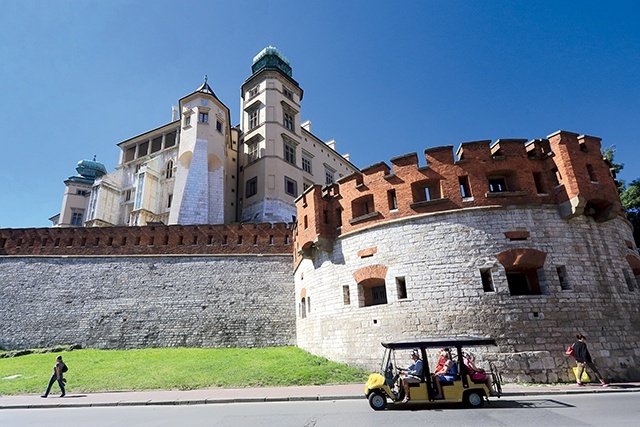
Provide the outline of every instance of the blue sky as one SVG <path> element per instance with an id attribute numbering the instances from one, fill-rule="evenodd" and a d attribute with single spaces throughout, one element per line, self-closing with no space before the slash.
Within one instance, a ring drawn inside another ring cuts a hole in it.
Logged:
<path id="1" fill-rule="evenodd" d="M 350 154 L 353 164 L 362 167 L 411 152 L 421 153 L 426 148 L 483 139 L 516 138 L 543 138 L 559 129 L 601 137 L 604 147 L 616 145 L 616 160 L 626 165 L 619 177 L 628 182 L 640 177 L 637 140 L 640 134 L 640 2 L 564 1 L 325 1 L 177 1 L 0 0 L 0 139 L 4 153 L 0 173 L 0 228 L 49 227 L 48 218 L 60 211 L 65 179 L 74 174 L 77 161 L 96 156 L 111 172 L 118 163 L 118 142 L 170 122 L 172 104 L 201 85 L 204 74 L 219 98 L 231 109 L 233 123 L 239 123 L 240 86 L 251 73 L 251 60 L 264 46 L 275 45 L 290 59 L 294 77 L 305 91 L 300 119 L 313 121 L 313 133 L 324 140 L 336 139 L 338 152 Z"/>

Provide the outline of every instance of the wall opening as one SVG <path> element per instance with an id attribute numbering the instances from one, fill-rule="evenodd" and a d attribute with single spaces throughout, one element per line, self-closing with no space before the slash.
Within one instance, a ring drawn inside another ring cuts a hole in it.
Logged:
<path id="1" fill-rule="evenodd" d="M 491 268 L 481 268 L 480 271 L 482 283 L 483 288 L 484 292 L 494 292 L 495 290 L 492 276 L 491 272 Z"/>
<path id="2" fill-rule="evenodd" d="M 566 268 L 564 265 L 560 265 L 562 266 L 557 266 L 556 269 L 561 289 L 564 290 L 571 290 L 572 288 L 570 283 L 569 280 Z"/>
<path id="3" fill-rule="evenodd" d="M 371 279 L 367 279 L 359 283 L 359 289 L 363 298 L 360 299 L 361 306 L 369 306 L 387 304 L 386 285 L 384 279 L 372 278 Z"/>
<path id="4" fill-rule="evenodd" d="M 406 299 L 407 297 L 406 282 L 405 277 L 396 277 L 396 282 L 397 298 L 400 299 Z"/>
<path id="5" fill-rule="evenodd" d="M 348 285 L 344 285 L 343 288 L 343 301 L 344 305 L 350 305 L 350 290 Z"/>

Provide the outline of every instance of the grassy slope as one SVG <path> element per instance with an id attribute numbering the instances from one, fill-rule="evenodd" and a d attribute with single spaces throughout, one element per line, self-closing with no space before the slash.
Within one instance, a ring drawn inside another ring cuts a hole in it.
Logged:
<path id="1" fill-rule="evenodd" d="M 56 356 L 61 354 L 70 369 L 66 374 L 68 391 L 73 392 L 83 392 L 162 389 L 192 389 L 210 387 L 235 387 L 308 385 L 365 382 L 367 372 L 311 355 L 295 347 L 279 347 L 255 349 L 209 349 L 187 348 L 125 350 L 94 350 L 90 349 L 59 353 L 32 354 L 13 358 L 0 358 L 0 395 L 43 392 L 51 375 Z M 57 392 L 57 384 L 52 391 Z"/>

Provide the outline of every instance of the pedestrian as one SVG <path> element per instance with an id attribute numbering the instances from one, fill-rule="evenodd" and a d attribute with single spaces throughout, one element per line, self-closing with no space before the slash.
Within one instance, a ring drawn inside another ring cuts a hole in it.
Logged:
<path id="1" fill-rule="evenodd" d="M 577 369 L 576 378 L 578 386 L 585 386 L 581 381 L 583 372 L 586 366 L 590 368 L 598 379 L 603 387 L 608 387 L 610 384 L 603 379 L 592 359 L 586 344 L 586 339 L 584 335 L 580 334 L 576 334 L 576 341 L 573 346 L 573 355 L 577 364 Z"/>
<path id="2" fill-rule="evenodd" d="M 65 397 L 65 387 L 64 382 L 66 381 L 63 376 L 63 372 L 66 371 L 64 363 L 61 356 L 57 356 L 52 376 L 48 384 L 47 388 L 45 392 L 41 397 L 45 399 L 48 395 L 55 381 L 57 381 L 61 391 L 60 397 Z"/>

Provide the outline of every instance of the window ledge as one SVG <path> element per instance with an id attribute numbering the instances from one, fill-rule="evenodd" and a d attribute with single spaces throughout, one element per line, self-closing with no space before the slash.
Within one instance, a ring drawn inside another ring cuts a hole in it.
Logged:
<path id="1" fill-rule="evenodd" d="M 362 222 L 364 222 L 382 215 L 378 212 L 376 211 L 371 213 L 359 216 L 349 220 L 349 223 L 352 225 Z"/>
<path id="2" fill-rule="evenodd" d="M 441 204 L 441 203 L 445 203 L 449 201 L 449 198 L 437 198 L 439 199 L 434 199 L 426 201 L 414 202 L 409 206 L 413 209 L 427 206 Z"/>
<path id="3" fill-rule="evenodd" d="M 491 198 L 510 197 L 514 197 L 527 196 L 529 192 L 525 191 L 506 191 L 502 192 L 487 192 L 486 195 L 487 198 Z"/>

